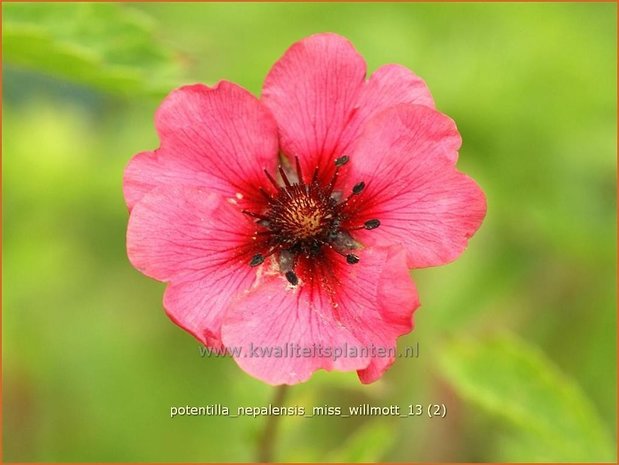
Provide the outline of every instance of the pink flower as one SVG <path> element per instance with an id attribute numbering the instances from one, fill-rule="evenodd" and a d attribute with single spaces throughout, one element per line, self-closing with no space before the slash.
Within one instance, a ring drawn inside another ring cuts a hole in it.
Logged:
<path id="1" fill-rule="evenodd" d="M 366 80 L 366 63 L 347 40 L 334 34 L 318 34 L 295 43 L 269 71 L 260 101 L 236 84 L 224 81 L 215 86 L 193 85 L 174 90 L 159 107 L 154 121 L 162 144 L 156 151 L 137 153 L 125 170 L 124 195 L 131 212 L 127 236 L 128 255 L 133 265 L 147 276 L 168 283 L 163 304 L 171 319 L 210 348 L 227 348 L 244 371 L 270 384 L 293 384 L 307 380 L 315 370 L 356 370 L 363 383 L 377 381 L 393 362 L 397 338 L 413 329 L 412 314 L 420 303 L 408 269 L 445 264 L 459 257 L 486 214 L 485 196 L 475 182 L 454 168 L 461 140 L 453 120 L 437 111 L 424 81 L 399 65 L 382 66 Z"/>

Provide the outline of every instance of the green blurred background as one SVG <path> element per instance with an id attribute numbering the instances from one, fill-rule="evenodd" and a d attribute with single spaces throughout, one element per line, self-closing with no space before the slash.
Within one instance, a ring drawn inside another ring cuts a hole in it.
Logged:
<path id="1" fill-rule="evenodd" d="M 310 381 L 289 390 L 288 405 L 395 405 L 445 403 L 447 418 L 282 418 L 275 458 L 280 461 L 614 461 L 616 445 L 616 20 L 616 4 L 303 4 L 259 3 L 239 4 L 3 4 L 3 14 L 3 203 L 3 461 L 252 461 L 265 418 L 169 417 L 170 406 L 220 404 L 235 407 L 269 404 L 273 389 L 246 375 L 229 359 L 201 358 L 196 341 L 166 319 L 161 303 L 164 286 L 132 269 L 125 255 L 126 210 L 121 191 L 122 170 L 134 153 L 159 145 L 151 120 L 163 95 L 184 83 L 232 80 L 258 95 L 266 72 L 291 43 L 314 32 L 333 31 L 348 36 L 368 61 L 369 72 L 390 61 L 408 66 L 427 81 L 440 110 L 457 120 L 464 142 L 458 167 L 478 181 L 488 196 L 488 216 L 463 257 L 447 267 L 413 271 L 423 305 L 416 315 L 416 331 L 400 340 L 400 345 L 420 343 L 420 358 L 397 361 L 380 382 L 363 387 L 352 373 L 317 373 Z"/>

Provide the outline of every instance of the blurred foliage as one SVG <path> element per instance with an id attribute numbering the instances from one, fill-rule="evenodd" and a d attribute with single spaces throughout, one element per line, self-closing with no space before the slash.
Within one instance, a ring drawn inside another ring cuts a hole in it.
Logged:
<path id="1" fill-rule="evenodd" d="M 458 167 L 476 179 L 488 194 L 488 218 L 461 259 L 445 267 L 413 271 L 423 305 L 415 315 L 416 331 L 400 340 L 401 347 L 419 342 L 420 358 L 398 360 L 380 382 L 363 387 L 352 373 L 318 373 L 308 382 L 290 389 L 289 405 L 396 405 L 446 403 L 446 419 L 355 417 L 282 418 L 276 459 L 284 461 L 593 461 L 615 459 L 607 438 L 616 437 L 616 4 L 197 3 L 81 4 L 3 4 L 3 440 L 5 461 L 250 461 L 265 418 L 169 417 L 170 406 L 222 404 L 232 407 L 266 405 L 272 389 L 246 375 L 229 359 L 200 358 L 196 341 L 169 322 L 161 309 L 162 285 L 143 277 L 127 263 L 124 246 L 127 215 L 121 192 L 122 171 L 133 153 L 158 146 L 152 120 L 161 93 L 186 82 L 232 80 L 258 94 L 266 71 L 292 42 L 312 33 L 329 30 L 348 36 L 367 60 L 369 72 L 385 62 L 404 63 L 427 81 L 440 109 L 457 121 L 464 140 Z"/>
<path id="2" fill-rule="evenodd" d="M 346 463 L 368 463 L 379 462 L 392 445 L 394 441 L 394 437 L 392 433 L 393 425 L 379 419 L 370 421 L 363 426 L 335 451 L 326 456 L 325 462 Z"/>
<path id="3" fill-rule="evenodd" d="M 515 460 L 554 461 L 613 461 L 614 448 L 599 419 L 588 400 L 570 380 L 564 378 L 544 356 L 514 338 L 496 335 L 489 339 L 459 340 L 448 344 L 441 353 L 444 372 L 460 393 L 480 406 L 514 423 L 524 433 L 528 433 L 527 445 L 518 447 L 520 457 Z M 514 460 L 514 456 L 503 458 Z M 533 449 L 536 455 L 529 455 Z"/>
<path id="4" fill-rule="evenodd" d="M 58 75 L 71 80 L 114 92 L 132 93 L 150 93 L 161 96 L 167 92 L 179 67 L 172 59 L 172 53 L 155 38 L 153 31 L 154 24 L 149 17 L 136 10 L 131 10 L 114 3 L 47 4 L 43 3 L 10 3 L 3 7 L 3 58 L 6 62 Z"/>

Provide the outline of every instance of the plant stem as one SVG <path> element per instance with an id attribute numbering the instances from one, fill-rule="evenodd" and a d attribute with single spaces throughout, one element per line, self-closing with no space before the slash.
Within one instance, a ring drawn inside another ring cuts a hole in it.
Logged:
<path id="1" fill-rule="evenodd" d="M 257 462 L 266 463 L 272 463 L 274 447 L 276 442 L 278 421 L 281 415 L 270 415 L 267 418 L 263 433 L 258 444 L 257 458 Z M 275 388 L 272 403 L 273 406 L 282 406 L 285 400 L 288 385 L 280 385 Z"/>

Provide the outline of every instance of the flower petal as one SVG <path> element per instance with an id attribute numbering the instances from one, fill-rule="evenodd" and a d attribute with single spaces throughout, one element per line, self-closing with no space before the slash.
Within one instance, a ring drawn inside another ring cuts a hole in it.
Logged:
<path id="1" fill-rule="evenodd" d="M 406 252 L 398 246 L 387 248 L 368 248 L 364 250 L 362 256 L 368 267 L 376 270 L 374 277 L 366 277 L 366 283 L 360 285 L 366 288 L 374 284 L 375 288 L 376 301 L 379 302 L 378 311 L 366 312 L 361 319 L 352 305 L 344 306 L 348 312 L 342 312 L 342 320 L 347 327 L 351 328 L 353 334 L 362 340 L 366 345 L 370 345 L 380 350 L 392 349 L 391 354 L 384 355 L 376 354 L 366 369 L 358 371 L 359 379 L 364 383 L 370 383 L 379 379 L 395 360 L 396 341 L 399 336 L 409 333 L 413 328 L 412 314 L 420 305 L 417 291 L 406 264 Z"/>
<path id="2" fill-rule="evenodd" d="M 365 124 L 374 116 L 388 108 L 402 103 L 419 104 L 434 108 L 434 102 L 430 92 L 424 81 L 407 68 L 396 64 L 390 64 L 378 68 L 365 83 L 359 95 L 352 115 L 347 126 L 340 136 L 337 153 L 348 153 L 352 143 L 358 138 Z"/>
<path id="3" fill-rule="evenodd" d="M 336 34 L 325 33 L 311 36 L 295 43 L 273 67 L 267 77 L 263 86 L 262 101 L 270 108 L 278 123 L 280 130 L 280 141 L 284 153 L 292 159 L 298 155 L 305 173 L 311 173 L 318 165 L 323 182 L 332 176 L 334 158 L 348 154 L 351 145 L 359 135 L 365 123 L 373 116 L 391 106 L 403 103 L 421 104 L 434 108 L 433 99 L 424 81 L 405 67 L 398 65 L 386 65 L 376 70 L 369 79 L 365 82 L 366 66 L 365 61 L 348 40 Z"/>
<path id="4" fill-rule="evenodd" d="M 163 101 L 156 114 L 155 122 L 161 143 L 161 147 L 153 152 L 142 152 L 134 157 L 125 170 L 124 191 L 126 201 L 130 209 L 149 191 L 160 185 L 195 186 L 207 188 L 226 197 L 240 197 L 239 201 L 249 208 L 260 197 L 256 187 L 263 182 L 263 168 L 273 170 L 277 160 L 277 130 L 275 122 L 268 110 L 251 94 L 235 84 L 223 81 L 211 88 L 201 84 L 182 87 L 174 91 Z"/>
<path id="5" fill-rule="evenodd" d="M 304 172 L 311 173 L 316 166 L 320 166 L 323 179 L 331 175 L 333 160 L 342 154 L 336 152 L 340 137 L 348 122 L 365 79 L 366 63 L 347 39 L 333 33 L 325 33 L 310 36 L 292 45 L 274 65 L 267 76 L 263 87 L 262 100 L 270 109 L 278 123 L 280 131 L 280 142 L 283 152 L 290 157 L 299 156 Z"/>
<path id="6" fill-rule="evenodd" d="M 127 250 L 130 261 L 141 272 L 158 280 L 171 283 L 165 292 L 164 305 L 170 318 L 206 345 L 218 347 L 222 314 L 234 297 L 250 287 L 255 278 L 255 271 L 249 267 L 251 239 L 254 224 L 222 197 L 203 189 L 183 187 L 160 187 L 147 194 L 135 206 L 130 215 L 127 236 Z"/>
<path id="7" fill-rule="evenodd" d="M 357 210 L 357 219 L 362 222 L 371 219 L 380 219 L 380 228 L 371 231 L 361 230 L 355 237 L 368 246 L 400 244 L 407 250 L 407 263 L 409 267 L 435 266 L 452 261 L 463 252 L 469 239 L 480 226 L 486 212 L 486 200 L 483 192 L 472 179 L 456 170 L 455 163 L 461 140 L 454 122 L 443 114 L 422 105 L 399 105 L 382 113 L 369 122 L 352 152 L 349 180 L 365 181 L 367 187 L 361 197 L 349 208 Z"/>
<path id="8" fill-rule="evenodd" d="M 222 340 L 235 356 L 237 363 L 246 371 L 255 377 L 271 384 L 293 384 L 307 380 L 315 370 L 322 368 L 326 370 L 358 370 L 362 382 L 372 382 L 379 378 L 393 361 L 392 353 L 397 337 L 410 331 L 412 327 L 411 314 L 418 306 L 417 295 L 405 264 L 405 253 L 393 248 L 360 250 L 361 261 L 353 266 L 331 251 L 326 250 L 327 258 L 321 267 L 299 273 L 301 280 L 298 286 L 292 288 L 280 274 L 265 275 L 247 295 L 233 304 L 225 316 L 222 328 Z M 275 357 L 276 349 L 282 350 L 296 347 L 300 350 Z M 304 349 L 310 351 L 306 357 L 302 355 Z M 317 352 L 315 347 L 321 347 L 324 352 Z"/>

